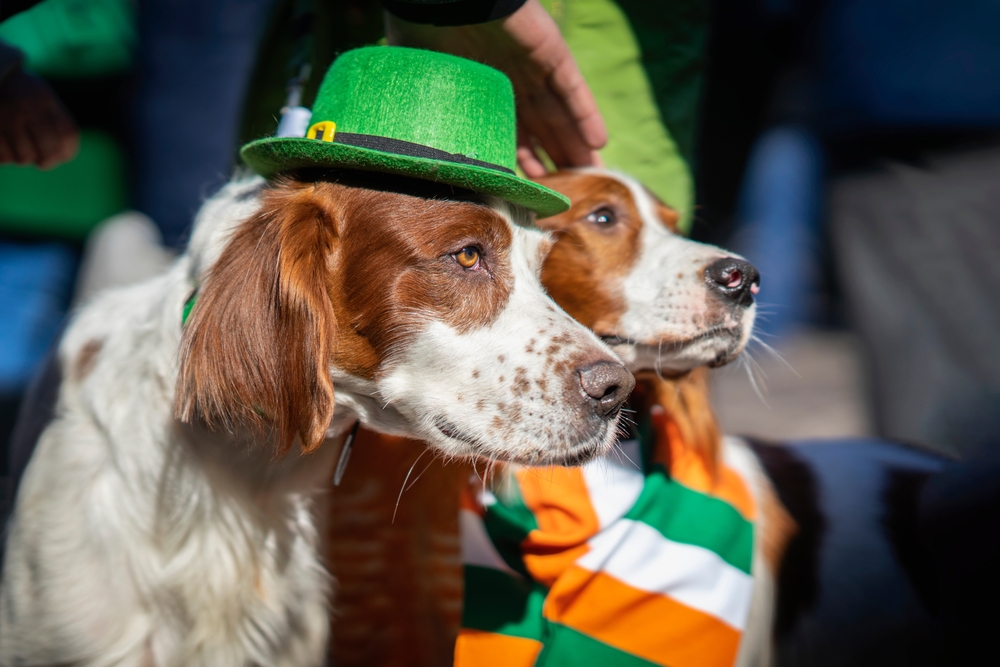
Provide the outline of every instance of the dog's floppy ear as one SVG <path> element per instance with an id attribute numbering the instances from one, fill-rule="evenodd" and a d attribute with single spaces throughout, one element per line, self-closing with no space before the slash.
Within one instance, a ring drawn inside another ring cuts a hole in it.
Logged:
<path id="1" fill-rule="evenodd" d="M 200 421 L 210 428 L 245 429 L 275 437 L 279 453 L 288 452 L 298 434 L 304 452 L 319 447 L 334 413 L 334 391 L 328 368 L 337 329 L 329 292 L 329 263 L 336 239 L 333 214 L 313 193 L 311 185 L 300 189 L 288 184 L 265 192 L 261 211 L 241 224 L 200 287 L 195 305 L 182 335 L 179 374 L 175 398 L 175 415 L 184 422 Z"/>

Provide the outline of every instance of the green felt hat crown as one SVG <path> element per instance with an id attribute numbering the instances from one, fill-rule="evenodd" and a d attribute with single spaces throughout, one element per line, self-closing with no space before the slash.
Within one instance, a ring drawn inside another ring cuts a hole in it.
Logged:
<path id="1" fill-rule="evenodd" d="M 245 163 L 265 178 L 294 169 L 313 167 L 337 167 L 398 174 L 443 183 L 494 196 L 525 206 L 542 217 L 568 210 L 568 198 L 516 175 L 516 120 L 512 85 L 504 74 L 488 66 L 451 55 L 401 47 L 367 47 L 345 52 L 332 64 L 318 91 L 306 137 L 271 137 L 250 142 L 240 150 Z"/>

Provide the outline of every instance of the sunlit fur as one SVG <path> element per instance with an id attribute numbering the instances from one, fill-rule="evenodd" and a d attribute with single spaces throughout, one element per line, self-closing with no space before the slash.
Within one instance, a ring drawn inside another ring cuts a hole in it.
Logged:
<path id="1" fill-rule="evenodd" d="M 622 339 L 615 350 L 632 363 L 641 389 L 658 407 L 683 446 L 699 454 L 711 472 L 723 462 L 747 480 L 759 508 L 752 568 L 755 585 L 750 615 L 737 663 L 742 667 L 770 665 L 775 574 L 784 548 L 795 528 L 749 448 L 740 439 L 724 438 L 711 404 L 707 366 L 739 354 L 752 330 L 755 308 L 725 311 L 725 304 L 711 297 L 700 269 L 718 257 L 729 256 L 724 250 L 685 239 L 676 233 L 677 213 L 660 203 L 633 179 L 602 170 L 559 171 L 541 181 L 570 197 L 574 206 L 566 213 L 537 223 L 552 233 L 555 242 L 542 270 L 544 285 L 563 308 L 602 335 L 617 334 Z M 458 488 L 466 483 L 473 470 L 421 456 L 422 443 L 366 434 L 341 486 L 333 492 L 334 518 L 328 537 L 342 601 L 335 624 L 332 653 L 337 664 L 347 666 L 449 664 L 462 610 L 462 567 L 458 544 Z M 618 230 L 607 232 L 588 227 L 587 213 L 611 205 L 621 213 Z M 737 323 L 736 335 L 713 326 L 719 322 Z"/>
<path id="2" fill-rule="evenodd" d="M 136 286 L 106 292 L 77 312 L 57 350 L 63 373 L 55 418 L 44 431 L 21 483 L 8 538 L 0 596 L 0 665 L 173 666 L 320 665 L 328 640 L 330 579 L 320 561 L 318 505 L 329 487 L 338 449 L 329 440 L 358 419 L 373 428 L 425 439 L 446 454 L 559 460 L 584 448 L 591 456 L 612 441 L 616 421 L 558 423 L 549 431 L 530 418 L 531 404 L 516 393 L 521 381 L 548 382 L 551 413 L 572 421 L 586 403 L 576 372 L 579 365 L 614 357 L 595 336 L 556 308 L 539 286 L 537 271 L 547 245 L 543 234 L 516 226 L 527 221 L 526 212 L 494 202 L 432 200 L 326 182 L 247 180 L 230 182 L 199 214 L 190 248 L 165 274 Z M 471 243 L 482 244 L 493 273 L 467 274 L 448 255 Z M 455 426 L 463 439 L 450 438 L 439 430 L 439 415 Z M 185 328 L 180 315 L 195 289 L 199 296 Z M 547 345 L 541 355 L 529 350 L 533 343 Z"/>
<path id="3" fill-rule="evenodd" d="M 581 320 L 608 338 L 617 337 L 622 342 L 612 347 L 647 387 L 684 446 L 700 455 L 712 471 L 723 461 L 748 482 L 759 508 L 752 565 L 755 586 L 751 609 L 736 663 L 737 667 L 765 667 L 771 664 L 775 579 L 785 545 L 795 529 L 786 510 L 781 505 L 758 460 L 743 440 L 723 437 L 711 403 L 706 367 L 730 362 L 743 351 L 752 334 L 756 305 L 745 307 L 715 297 L 705 280 L 704 269 L 715 259 L 736 256 L 718 248 L 685 239 L 676 232 L 677 215 L 634 179 L 618 173 L 592 169 L 558 173 L 544 182 L 570 197 L 575 207 L 558 217 L 540 221 L 540 225 L 556 234 L 556 242 L 543 275 L 566 276 L 570 282 L 583 279 L 579 255 L 559 254 L 560 230 L 577 230 L 567 241 L 582 243 L 579 218 L 600 207 L 613 206 L 624 214 L 621 222 L 636 224 L 629 216 L 637 216 L 640 229 L 623 240 L 621 235 L 595 235 L 585 226 L 596 252 L 613 252 L 618 259 L 616 271 L 587 276 L 605 296 L 605 307 L 600 321 Z"/>
<path id="4" fill-rule="evenodd" d="M 705 271 L 712 261 L 725 257 L 739 257 L 720 248 L 688 240 L 676 232 L 677 214 L 657 200 L 646 188 L 628 176 L 603 170 L 591 169 L 556 173 L 540 181 L 569 195 L 574 205 L 569 211 L 538 222 L 542 228 L 566 239 L 563 247 L 557 244 L 543 272 L 544 285 L 562 307 L 611 343 L 616 352 L 634 370 L 652 367 L 663 374 L 676 375 L 704 365 L 720 365 L 731 361 L 743 350 L 751 334 L 757 306 L 737 307 L 709 289 Z M 587 215 L 607 207 L 618 215 L 616 225 L 600 230 Z"/>

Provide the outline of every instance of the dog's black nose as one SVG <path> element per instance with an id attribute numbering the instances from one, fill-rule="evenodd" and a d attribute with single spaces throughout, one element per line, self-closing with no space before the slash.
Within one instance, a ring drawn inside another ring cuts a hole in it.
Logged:
<path id="1" fill-rule="evenodd" d="M 738 305 L 749 307 L 753 302 L 753 295 L 757 293 L 760 282 L 759 272 L 753 265 L 745 260 L 732 257 L 724 257 L 710 264 L 706 269 L 706 279 L 710 286 Z"/>
<path id="2" fill-rule="evenodd" d="M 580 382 L 585 393 L 592 401 L 594 410 L 599 416 L 609 419 L 615 416 L 632 391 L 635 385 L 635 380 L 631 373 L 621 364 L 609 361 L 600 361 L 579 370 Z"/>

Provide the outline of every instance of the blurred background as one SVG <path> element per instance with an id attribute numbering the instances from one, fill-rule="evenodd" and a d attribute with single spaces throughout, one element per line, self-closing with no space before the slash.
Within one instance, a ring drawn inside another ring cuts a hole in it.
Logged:
<path id="1" fill-rule="evenodd" d="M 1000 307 L 994 288 L 1000 255 L 1000 135 L 1000 4 L 978 0 L 955 3 L 922 0 L 734 1 L 714 1 L 701 117 L 695 238 L 734 248 L 756 263 L 762 274 L 758 336 L 780 354 L 774 356 L 762 344 L 743 364 L 754 371 L 763 399 L 757 398 L 747 373 L 726 369 L 716 373 L 717 408 L 729 432 L 785 437 L 877 434 L 965 457 L 1000 437 Z"/>
<path id="2" fill-rule="evenodd" d="M 758 266 L 762 275 L 758 340 L 738 364 L 715 372 L 716 405 L 727 432 L 779 438 L 880 434 L 964 457 L 1000 434 L 1000 88 L 1000 4 L 987 0 L 675 0 L 686 12 L 707 12 L 709 24 L 693 161 L 696 187 L 693 238 L 740 251 Z M 87 296 L 90 283 L 123 283 L 161 268 L 186 241 L 192 214 L 231 174 L 242 118 L 241 108 L 257 58 L 277 5 L 294 19 L 302 2 L 262 0 L 46 0 L 38 4 L 0 0 L 0 41 L 24 52 L 24 68 L 47 82 L 82 129 L 76 159 L 49 171 L 0 165 L 0 439 L 7 439 L 30 378 L 75 301 Z M 335 1 L 347 47 L 377 40 L 382 28 L 377 2 Z M 112 218 L 115 235 L 102 233 Z"/>

